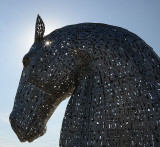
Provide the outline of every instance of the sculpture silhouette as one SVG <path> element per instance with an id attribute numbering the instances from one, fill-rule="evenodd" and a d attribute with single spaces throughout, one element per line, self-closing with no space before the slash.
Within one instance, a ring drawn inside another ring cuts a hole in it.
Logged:
<path id="1" fill-rule="evenodd" d="M 63 147 L 82 147 L 87 146 L 91 147 L 108 146 L 126 147 L 131 146 L 160 146 L 160 91 L 160 61 L 158 56 L 154 53 L 153 49 L 149 46 L 139 37 L 125 29 L 119 27 L 96 23 L 85 23 L 67 26 L 56 30 L 47 36 L 43 37 L 45 29 L 42 19 L 38 15 L 36 24 L 35 41 L 30 50 L 23 58 L 23 70 L 15 100 L 13 110 L 10 116 L 11 126 L 21 141 L 32 141 L 45 133 L 45 127 L 48 120 L 58 105 L 69 96 L 71 96 L 67 106 L 62 126 L 59 145 Z"/>

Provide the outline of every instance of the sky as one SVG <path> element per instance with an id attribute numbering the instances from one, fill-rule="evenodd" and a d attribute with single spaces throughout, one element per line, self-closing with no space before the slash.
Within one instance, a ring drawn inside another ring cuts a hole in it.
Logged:
<path id="1" fill-rule="evenodd" d="M 141 37 L 145 42 L 153 48 L 156 53 L 160 56 L 160 44 L 159 46 L 160 38 L 160 1 L 158 0 L 95 0 L 26 0 L 28 1 L 20 0 L 0 0 L 0 45 L 1 43 L 0 52 L 0 65 L 1 69 L 0 76 L 0 147 L 52 147 L 58 147 L 59 141 L 60 131 L 65 110 L 69 98 L 63 101 L 58 107 L 47 124 L 47 130 L 46 134 L 31 143 L 25 142 L 26 143 L 21 143 L 11 128 L 8 117 L 12 109 L 22 69 L 23 68 L 22 61 L 23 56 L 28 52 L 34 40 L 35 22 L 38 13 L 41 16 L 45 24 L 46 29 L 45 34 L 46 35 L 58 28 L 68 25 L 86 22 L 91 22 L 104 23 L 125 28 Z"/>

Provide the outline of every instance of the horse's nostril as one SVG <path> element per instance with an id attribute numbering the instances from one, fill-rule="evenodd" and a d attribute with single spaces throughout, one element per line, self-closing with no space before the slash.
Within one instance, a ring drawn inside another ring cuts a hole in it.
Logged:
<path id="1" fill-rule="evenodd" d="M 22 62 L 23 62 L 24 67 L 27 67 L 29 65 L 30 61 L 31 60 L 27 57 L 24 57 Z"/>
<path id="2" fill-rule="evenodd" d="M 15 123 L 15 119 L 14 116 L 10 115 L 9 118 L 10 123 L 13 125 Z"/>

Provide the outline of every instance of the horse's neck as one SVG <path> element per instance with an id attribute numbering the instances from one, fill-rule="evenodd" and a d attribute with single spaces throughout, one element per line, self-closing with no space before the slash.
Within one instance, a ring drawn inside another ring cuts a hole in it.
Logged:
<path id="1" fill-rule="evenodd" d="M 88 116 L 93 117 L 98 112 L 100 112 L 100 109 L 103 109 L 112 113 L 112 109 L 117 108 L 122 108 L 126 102 L 130 103 L 132 102 L 134 97 L 136 97 L 140 96 L 140 90 L 142 86 L 140 83 L 142 77 L 139 75 L 131 76 L 119 78 L 117 77 L 116 79 L 116 76 L 114 72 L 109 70 L 108 71 L 102 70 L 101 71 L 97 69 L 97 71 L 92 73 L 90 76 L 85 76 L 85 78 L 79 82 L 79 84 L 75 90 L 74 94 L 71 98 L 71 106 L 76 106 L 73 108 L 76 108 L 75 112 L 76 116 L 81 111 L 85 113 L 86 113 L 87 118 Z M 122 71 L 126 72 L 127 75 L 127 71 Z"/>
<path id="2" fill-rule="evenodd" d="M 132 103 L 134 97 L 138 97 L 140 95 L 139 91 L 141 84 L 138 88 L 138 84 L 142 80 L 140 75 L 138 73 L 139 71 L 135 68 L 129 71 L 129 67 L 134 67 L 134 65 L 128 62 L 128 65 L 123 66 L 119 66 L 114 67 L 114 64 L 109 66 L 104 65 L 104 63 L 91 65 L 88 73 L 81 78 L 69 102 L 66 112 L 65 117 L 68 124 L 73 123 L 74 120 L 80 120 L 74 122 L 77 128 L 79 128 L 90 131 L 96 131 L 100 122 L 106 122 L 111 120 L 115 120 L 117 114 L 117 118 L 119 111 L 123 111 L 125 106 Z M 85 125 L 81 128 L 80 126 L 81 124 Z M 129 105 L 127 109 L 130 109 Z M 78 122 L 82 120 L 84 122 Z M 76 131 L 75 127 L 73 130 Z M 72 127 L 74 125 L 69 125 Z M 135 74 L 134 76 L 131 74 Z"/>
<path id="3" fill-rule="evenodd" d="M 112 138 L 117 138 L 123 141 L 123 139 L 131 141 L 135 136 L 139 136 L 139 131 L 134 131 L 137 129 L 143 130 L 141 135 L 144 137 L 147 133 L 152 135 L 152 129 L 154 130 L 158 125 L 156 123 L 160 115 L 156 112 L 155 108 L 158 108 L 159 102 L 155 102 L 158 97 L 156 94 L 157 90 L 156 88 L 154 93 L 154 87 L 156 87 L 156 80 L 154 77 L 153 73 L 144 69 L 151 68 L 156 74 L 158 70 L 155 63 L 159 63 L 159 61 L 154 62 L 150 62 L 150 49 L 143 48 L 143 45 L 140 51 L 138 47 L 133 49 L 138 53 L 134 53 L 132 46 L 126 49 L 121 47 L 117 48 L 116 49 L 116 45 L 113 45 L 107 49 L 102 47 L 101 51 L 98 53 L 92 52 L 92 58 L 94 55 L 93 63 L 89 67 L 86 73 L 82 74 L 77 85 L 73 94 L 69 101 L 63 122 L 61 135 L 60 144 L 72 146 L 77 144 L 83 146 L 92 146 L 96 140 L 96 146 L 98 146 L 102 143 L 107 146 L 110 146 L 109 141 L 114 142 Z M 156 115 L 151 119 L 147 119 L 153 114 Z M 143 55 L 149 55 L 145 56 L 147 60 L 144 61 Z M 115 48 L 111 50 L 112 46 Z M 145 65 L 147 67 L 142 67 Z M 145 71 L 147 73 L 145 76 Z M 113 146 L 118 146 L 117 144 Z"/>
<path id="4" fill-rule="evenodd" d="M 88 146 L 91 146 L 93 142 L 97 141 L 97 145 L 101 143 L 102 139 L 107 143 L 106 138 L 111 138 L 115 136 L 119 137 L 122 132 L 128 133 L 127 130 L 128 128 L 132 128 L 131 132 L 138 127 L 143 128 L 146 121 L 148 115 L 154 111 L 152 107 L 157 107 L 151 96 L 149 92 L 147 94 L 147 87 L 145 83 L 144 77 L 141 75 L 134 62 L 131 62 L 132 59 L 128 59 L 126 62 L 124 59 L 116 62 L 111 61 L 107 61 L 106 63 L 97 64 L 93 64 L 84 76 L 81 77 L 75 90 L 72 96 L 69 101 L 63 122 L 61 136 L 61 141 L 68 140 L 72 145 L 77 142 L 82 145 L 89 141 Z M 151 128 L 155 128 L 156 124 L 152 124 Z M 130 135 L 126 135 L 127 138 Z"/>

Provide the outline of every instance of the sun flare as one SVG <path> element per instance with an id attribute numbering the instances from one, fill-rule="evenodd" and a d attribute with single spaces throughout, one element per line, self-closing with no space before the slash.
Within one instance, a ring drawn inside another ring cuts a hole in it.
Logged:
<path id="1" fill-rule="evenodd" d="M 46 41 L 45 44 L 47 46 L 49 46 L 51 43 L 51 41 Z"/>

